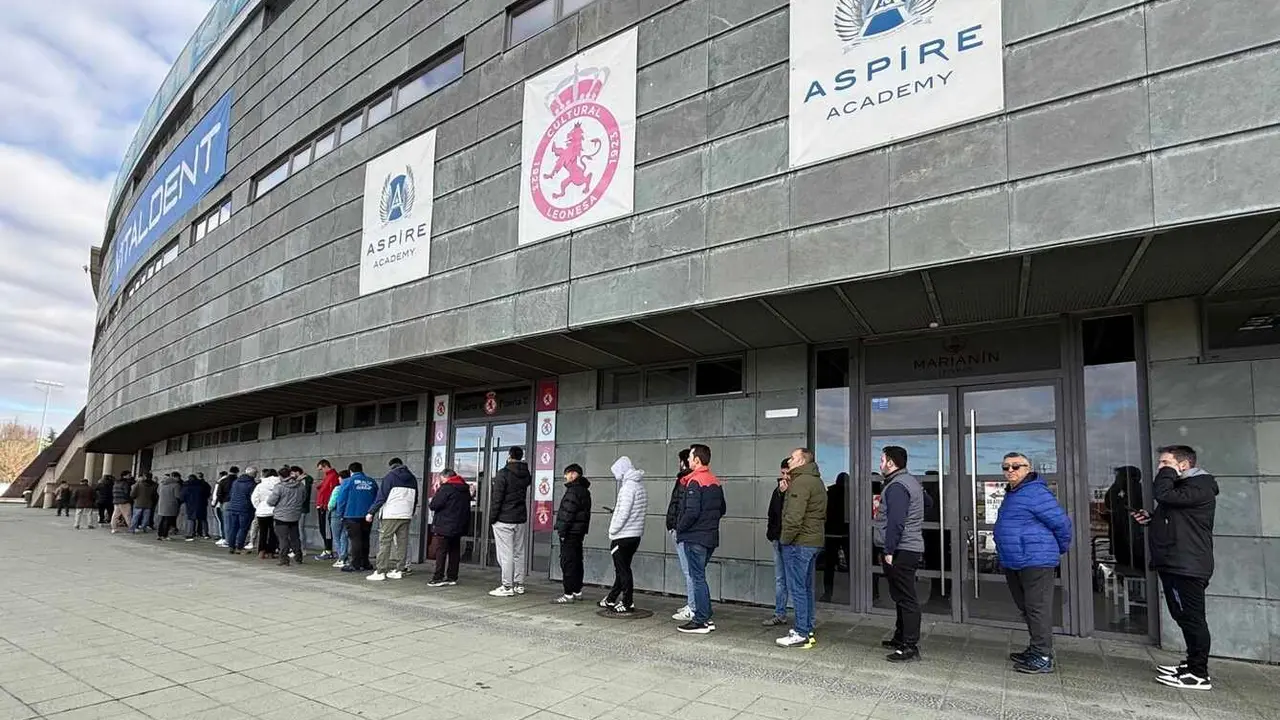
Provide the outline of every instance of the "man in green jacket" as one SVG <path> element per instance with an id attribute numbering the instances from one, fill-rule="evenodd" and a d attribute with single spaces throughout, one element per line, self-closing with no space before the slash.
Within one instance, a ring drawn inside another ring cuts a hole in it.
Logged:
<path id="1" fill-rule="evenodd" d="M 784 647 L 812 648 L 816 643 L 814 632 L 815 599 L 814 574 L 816 559 L 824 544 L 827 509 L 827 493 L 812 451 L 806 448 L 797 448 L 791 452 L 789 479 L 786 484 L 779 541 L 781 546 L 789 592 L 795 611 L 795 625 L 787 636 L 777 639 L 777 644 Z"/>

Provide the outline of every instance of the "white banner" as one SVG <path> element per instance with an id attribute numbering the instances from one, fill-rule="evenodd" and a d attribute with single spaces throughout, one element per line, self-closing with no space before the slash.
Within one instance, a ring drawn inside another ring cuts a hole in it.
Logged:
<path id="1" fill-rule="evenodd" d="M 524 245 L 632 213 L 634 204 L 636 118 L 637 29 L 633 29 L 578 55 L 525 82 L 523 117 L 519 244 Z"/>
<path id="2" fill-rule="evenodd" d="M 796 167 L 881 146 L 1001 112 L 1004 108 L 1003 51 L 1001 0 L 792 0 L 790 7 L 790 166 Z"/>
<path id="3" fill-rule="evenodd" d="M 435 129 L 368 162 L 365 167 L 359 294 L 363 296 L 429 276 L 430 240 L 434 193 Z"/>

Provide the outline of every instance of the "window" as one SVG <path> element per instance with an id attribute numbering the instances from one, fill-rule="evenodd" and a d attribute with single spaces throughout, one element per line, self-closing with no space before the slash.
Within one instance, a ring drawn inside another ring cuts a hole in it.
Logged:
<path id="1" fill-rule="evenodd" d="M 405 423 L 416 423 L 419 404 L 417 399 L 404 399 L 340 407 L 338 427 L 339 431 Z"/>
<path id="2" fill-rule="evenodd" d="M 509 22 L 508 45 L 513 46 L 551 27 L 557 22 L 590 4 L 594 0 L 537 0 L 516 5 L 509 10 Z"/>
<path id="3" fill-rule="evenodd" d="M 277 417 L 274 422 L 274 437 L 282 437 L 291 435 L 312 434 L 317 432 L 318 413 L 313 411 L 289 416 Z"/>
<path id="4" fill-rule="evenodd" d="M 167 245 L 151 260 L 139 270 L 127 287 L 125 295 L 127 299 L 133 297 L 147 281 L 154 277 L 163 267 L 173 262 L 180 251 L 179 241 L 175 239 Z"/>
<path id="5" fill-rule="evenodd" d="M 255 181 L 255 190 L 254 195 L 255 199 L 260 197 L 282 183 L 289 176 L 289 163 L 287 159 L 281 161 L 275 166 L 270 169 Z"/>
<path id="6" fill-rule="evenodd" d="M 392 113 L 392 107 L 393 101 L 391 95 L 387 95 L 373 103 L 369 108 L 367 126 L 372 127 L 389 118 Z"/>
<path id="7" fill-rule="evenodd" d="M 315 143 L 314 158 L 317 160 L 327 154 L 335 148 L 336 131 L 329 131 L 320 137 Z"/>
<path id="8" fill-rule="evenodd" d="M 1222 301 L 1206 301 L 1203 311 L 1203 343 L 1205 360 L 1280 357 L 1280 297 L 1263 298 Z"/>
<path id="9" fill-rule="evenodd" d="M 687 401 L 695 397 L 728 395 L 744 392 L 743 358 L 738 357 L 697 361 L 679 365 L 667 365 L 600 373 L 600 404 L 604 406 Z"/>
<path id="10" fill-rule="evenodd" d="M 338 140 L 339 144 L 343 144 L 351 140 L 363 130 L 363 112 L 344 121 L 341 126 Z"/>
<path id="11" fill-rule="evenodd" d="M 397 111 L 405 108 L 435 92 L 459 77 L 463 74 L 463 52 L 461 43 L 445 51 L 443 58 L 432 64 L 425 70 L 402 83 L 397 90 L 396 105 Z"/>
<path id="12" fill-rule="evenodd" d="M 192 451 L 204 448 L 258 441 L 259 425 L 256 421 L 233 427 L 219 429 L 190 434 L 187 438 L 187 448 Z"/>
<path id="13" fill-rule="evenodd" d="M 171 454 L 183 452 L 183 442 L 184 438 L 181 436 L 180 436 L 167 439 L 165 454 Z"/>
<path id="14" fill-rule="evenodd" d="M 291 173 L 295 173 L 306 167 L 310 164 L 312 149 L 310 145 L 302 150 L 297 152 L 293 156 L 291 167 Z"/>

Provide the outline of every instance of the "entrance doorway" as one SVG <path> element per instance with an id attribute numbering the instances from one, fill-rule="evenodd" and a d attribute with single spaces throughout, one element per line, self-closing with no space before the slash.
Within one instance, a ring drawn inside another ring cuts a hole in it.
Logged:
<path id="1" fill-rule="evenodd" d="M 1064 405 L 1062 382 L 1057 378 L 993 384 L 956 384 L 898 391 L 871 390 L 864 395 L 862 408 L 869 432 L 870 467 L 878 471 L 881 448 L 894 444 L 908 451 L 908 470 L 920 480 L 932 501 L 924 523 L 925 552 L 918 575 L 918 590 L 924 612 L 944 620 L 1021 627 L 1021 617 L 1008 591 L 992 534 L 1006 485 L 999 466 L 1007 452 L 1022 452 L 1065 507 L 1071 507 L 1068 469 L 1064 467 Z M 893 606 L 882 571 L 880 551 L 875 549 L 870 569 L 871 607 L 891 612 Z M 1071 631 L 1063 576 L 1055 580 L 1055 629 Z M 882 483 L 877 473 L 872 476 L 873 503 L 864 513 L 877 512 Z"/>
<path id="2" fill-rule="evenodd" d="M 462 539 L 461 558 L 462 563 L 491 567 L 497 567 L 496 551 L 489 531 L 490 524 L 488 514 L 491 484 L 494 473 L 505 466 L 509 450 L 516 446 L 527 447 L 528 422 L 500 422 L 456 426 L 453 434 L 451 466 L 471 487 L 471 525 L 468 535 Z"/>

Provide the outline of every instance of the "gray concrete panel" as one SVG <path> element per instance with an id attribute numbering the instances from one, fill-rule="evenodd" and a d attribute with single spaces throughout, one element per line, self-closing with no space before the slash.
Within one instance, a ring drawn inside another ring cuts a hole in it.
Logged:
<path id="1" fill-rule="evenodd" d="M 1253 413 L 1253 384 L 1250 364 L 1242 363 L 1209 363 L 1201 364 L 1155 363 L 1149 369 L 1148 384 L 1153 388 L 1150 401 L 1150 413 L 1153 420 L 1249 416 Z"/>
<path id="2" fill-rule="evenodd" d="M 751 22 L 712 39 L 710 43 L 709 68 L 710 83 L 713 87 L 786 61 L 788 57 L 788 12 L 779 12 Z"/>
<path id="3" fill-rule="evenodd" d="M 705 95 L 698 96 L 664 108 L 641 118 L 638 124 L 636 147 L 636 159 L 638 163 L 656 159 L 704 143 L 707 139 L 707 99 Z"/>
<path id="4" fill-rule="evenodd" d="M 709 251 L 706 263 L 707 271 L 706 298 L 713 301 L 758 294 L 787 287 L 788 283 L 787 269 L 789 246 L 789 235 L 779 234 L 718 247 Z"/>
<path id="5" fill-rule="evenodd" d="M 788 81 L 787 66 L 780 65 L 759 73 L 746 76 L 714 89 L 706 95 L 706 119 L 707 137 L 718 138 L 786 117 L 787 113 Z"/>
<path id="6" fill-rule="evenodd" d="M 699 44 L 689 49 L 667 57 L 639 70 L 637 78 L 637 112 L 642 115 L 656 109 L 702 93 L 709 87 L 709 45 Z"/>
<path id="7" fill-rule="evenodd" d="M 1006 189 L 1000 188 L 907 207 L 890 212 L 890 264 L 894 270 L 966 259 L 1006 252 L 1010 247 L 1009 224 L 1010 195 Z"/>
<path id="8" fill-rule="evenodd" d="M 705 148 L 699 148 L 640 167 L 636 171 L 635 212 L 643 212 L 697 198 L 705 193 L 707 152 Z"/>
<path id="9" fill-rule="evenodd" d="M 878 213 L 794 231 L 791 238 L 788 264 L 792 286 L 799 287 L 839 279 L 871 275 L 887 271 L 890 263 L 889 219 L 887 213 Z"/>
<path id="10" fill-rule="evenodd" d="M 1270 48 L 1152 77 L 1150 81 L 1151 108 L 1150 121 L 1153 144 L 1157 147 L 1170 146 L 1280 124 L 1280 98 L 1275 93 L 1260 91 L 1280 73 L 1280 49 Z"/>
<path id="11" fill-rule="evenodd" d="M 1173 0 L 1169 2 L 1152 4 L 1147 9 L 1148 41 L 1151 70 L 1156 72 L 1275 42 L 1274 30 L 1280 23 L 1280 4 L 1246 0 L 1222 0 L 1210 4 L 1193 0 Z"/>
<path id="12" fill-rule="evenodd" d="M 1065 31 L 1026 42 L 1006 51 L 1006 107 L 1012 110 L 1069 96 L 1140 77 L 1147 71 L 1143 15 L 1141 8 L 1112 15 L 1075 26 Z"/>
<path id="13" fill-rule="evenodd" d="M 1225 213 L 1241 213 L 1274 207 L 1276 203 L 1275 187 L 1280 187 L 1280 167 L 1270 160 L 1280 154 L 1280 127 L 1234 136 L 1220 141 L 1187 146 L 1155 154 L 1153 165 L 1156 222 L 1161 225 L 1219 216 Z"/>
<path id="14" fill-rule="evenodd" d="M 786 122 L 778 122 L 716 142 L 711 145 L 708 191 L 713 192 L 747 183 L 779 173 L 786 167 L 788 150 Z"/>
<path id="15" fill-rule="evenodd" d="M 1142 4 L 1143 0 L 1076 0 L 1072 2 L 1043 2 L 1039 0 L 1006 0 L 1003 5 L 1003 18 L 1005 42 L 1012 43 L 1037 35 L 1053 31 L 1124 8 Z"/>
<path id="16" fill-rule="evenodd" d="M 705 40 L 709 30 L 708 0 L 685 0 L 639 24 L 638 62 L 642 66 L 673 54 Z"/>
<path id="17" fill-rule="evenodd" d="M 790 180 L 790 214 L 792 225 L 801 226 L 882 209 L 887 206 L 889 199 L 889 157 L 886 151 L 874 151 L 845 158 L 797 172 Z"/>
<path id="18" fill-rule="evenodd" d="M 1008 125 L 1009 175 L 1016 179 L 1131 155 L 1150 149 L 1147 86 L 1139 81 L 1014 115 Z"/>
<path id="19" fill-rule="evenodd" d="M 758 184 L 714 196 L 709 200 L 707 223 L 707 243 L 709 247 L 729 243 L 759 235 L 774 233 L 784 229 L 788 223 L 788 191 L 786 181 L 778 180 Z"/>
<path id="20" fill-rule="evenodd" d="M 889 201 L 896 205 L 940 196 L 971 188 L 991 185 L 1008 180 L 1008 160 L 1007 123 L 1002 117 L 985 122 L 957 128 L 928 136 L 922 139 L 894 146 L 890 149 L 888 177 Z"/>
<path id="21" fill-rule="evenodd" d="M 1152 207 L 1153 197 L 1151 165 L 1144 157 L 1080 171 L 1071 171 L 1013 184 L 1010 244 L 1015 249 L 1066 243 L 1080 239 L 1142 230 L 1153 226 Z"/>

